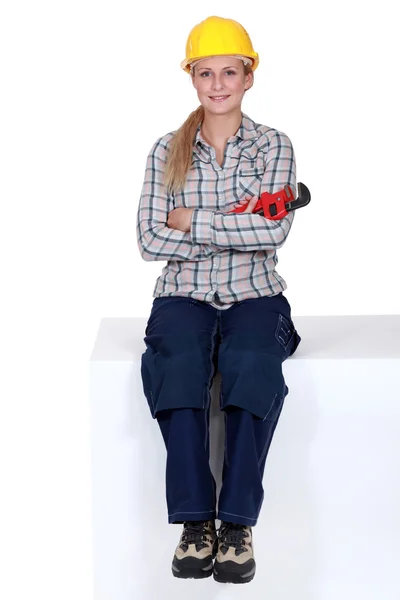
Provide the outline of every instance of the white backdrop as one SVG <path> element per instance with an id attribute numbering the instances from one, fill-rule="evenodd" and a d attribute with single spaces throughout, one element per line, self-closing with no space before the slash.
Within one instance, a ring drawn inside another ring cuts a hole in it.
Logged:
<path id="1" fill-rule="evenodd" d="M 251 4 L 205 0 L 197 3 L 153 2 L 71 0 L 67 2 L 6 0 L 0 8 L 1 230 L 1 349 L 2 355 L 0 457 L 2 470 L 1 527 L 4 598 L 11 600 L 40 592 L 41 599 L 90 599 L 89 420 L 86 376 L 89 356 L 101 317 L 148 316 L 155 281 L 165 263 L 144 263 L 136 245 L 135 223 L 147 152 L 158 137 L 177 128 L 199 103 L 188 76 L 180 68 L 188 33 L 195 24 L 213 14 L 237 19 L 245 26 L 261 59 L 253 87 L 244 99 L 243 110 L 256 121 L 281 130 L 291 138 L 296 154 L 298 179 L 311 188 L 312 204 L 298 212 L 286 246 L 280 250 L 278 270 L 288 283 L 287 295 L 295 315 L 356 314 L 391 314 L 400 312 L 398 226 L 400 211 L 398 182 L 399 140 L 398 32 L 394 1 L 366 2 L 351 0 L 323 3 L 311 0 Z"/>

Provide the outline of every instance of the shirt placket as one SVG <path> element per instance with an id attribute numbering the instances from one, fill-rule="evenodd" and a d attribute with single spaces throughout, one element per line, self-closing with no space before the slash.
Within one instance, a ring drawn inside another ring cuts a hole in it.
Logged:
<path id="1" fill-rule="evenodd" d="M 230 141 L 228 141 L 225 148 L 224 157 L 222 167 L 219 165 L 216 159 L 216 153 L 214 148 L 209 146 L 210 152 L 210 156 L 212 164 L 216 177 L 217 209 L 223 211 L 226 204 L 226 196 L 225 192 L 226 186 L 226 178 L 227 170 L 230 165 L 231 155 L 230 157 L 231 147 Z M 212 288 L 210 294 L 212 301 L 218 303 L 219 299 L 218 290 L 218 275 L 221 265 L 221 254 L 218 254 L 212 257 L 211 280 Z"/>

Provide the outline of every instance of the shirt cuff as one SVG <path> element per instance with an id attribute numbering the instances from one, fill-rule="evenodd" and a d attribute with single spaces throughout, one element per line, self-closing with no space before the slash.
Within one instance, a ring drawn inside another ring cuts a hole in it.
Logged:
<path id="1" fill-rule="evenodd" d="M 192 214 L 191 227 L 191 238 L 193 243 L 204 244 L 212 244 L 212 222 L 214 214 L 214 211 L 207 210 L 203 209 L 194 209 Z"/>

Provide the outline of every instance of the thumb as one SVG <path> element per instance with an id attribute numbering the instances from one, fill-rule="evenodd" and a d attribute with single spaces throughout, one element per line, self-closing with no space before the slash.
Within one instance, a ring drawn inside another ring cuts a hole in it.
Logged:
<path id="1" fill-rule="evenodd" d="M 258 197 L 256 196 L 254 197 L 252 197 L 249 202 L 245 212 L 250 213 L 252 213 L 255 206 L 258 200 Z"/>

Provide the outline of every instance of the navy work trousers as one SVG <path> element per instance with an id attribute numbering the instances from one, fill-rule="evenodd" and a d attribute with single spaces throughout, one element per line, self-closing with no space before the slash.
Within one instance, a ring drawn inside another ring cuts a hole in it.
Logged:
<path id="1" fill-rule="evenodd" d="M 290 306 L 285 296 L 281 294 L 240 301 L 227 310 L 219 310 L 204 302 L 187 297 L 175 296 L 155 298 L 145 332 L 146 350 L 142 356 L 141 371 L 144 391 L 153 418 L 157 419 L 167 449 L 166 490 L 169 523 L 181 523 L 188 520 L 207 520 L 217 518 L 223 521 L 255 526 L 264 497 L 262 482 L 267 455 L 288 388 L 285 383 L 282 371 L 282 362 L 294 353 L 301 340 L 292 321 Z M 225 413 L 226 436 L 222 486 L 216 514 L 216 486 L 209 464 L 209 427 L 210 391 L 216 370 L 221 373 L 220 407 Z"/>

